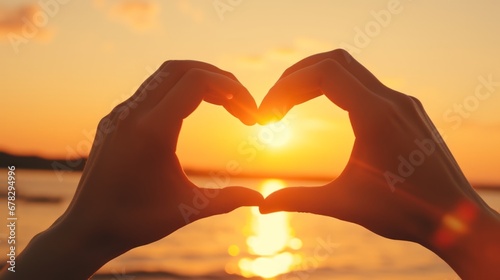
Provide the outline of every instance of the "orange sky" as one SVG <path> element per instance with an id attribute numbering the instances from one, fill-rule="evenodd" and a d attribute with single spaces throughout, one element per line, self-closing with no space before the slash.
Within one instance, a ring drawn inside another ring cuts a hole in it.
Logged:
<path id="1" fill-rule="evenodd" d="M 500 23 L 497 18 L 500 7 L 499 1 L 413 1 L 407 0 L 361 1 L 248 1 L 208 0 L 204 1 L 104 0 L 85 1 L 67 0 L 3 1 L 0 5 L 0 113 L 0 149 L 18 153 L 60 157 L 86 155 L 90 143 L 89 136 L 99 120 L 115 105 L 128 97 L 151 72 L 166 59 L 192 59 L 206 61 L 234 73 L 260 103 L 269 88 L 287 67 L 308 55 L 341 47 L 347 49 L 389 86 L 419 98 L 438 127 L 447 136 L 447 142 L 467 176 L 473 181 L 499 183 L 498 160 L 500 156 L 500 115 L 498 111 L 500 103 Z M 246 172 L 272 172 L 326 175 L 340 173 L 348 158 L 354 138 L 346 114 L 322 97 L 292 110 L 281 128 L 245 127 L 221 108 L 204 103 L 186 122 L 179 143 L 179 157 L 185 166 L 223 170 L 228 162 L 237 161 Z M 280 145 L 251 141 L 270 134 Z M 478 86 L 485 97 L 481 101 L 474 95 Z"/>

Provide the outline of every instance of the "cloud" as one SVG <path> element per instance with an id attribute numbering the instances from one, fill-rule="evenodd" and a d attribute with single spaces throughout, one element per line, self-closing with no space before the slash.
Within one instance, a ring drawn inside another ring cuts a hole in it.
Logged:
<path id="1" fill-rule="evenodd" d="M 51 41 L 55 33 L 55 29 L 47 26 L 50 21 L 50 16 L 36 4 L 27 4 L 15 7 L 0 6 L 0 40 L 4 40 L 22 42 L 18 40 L 26 41 L 33 39 L 39 42 L 46 42 Z"/>
<path id="2" fill-rule="evenodd" d="M 121 23 L 137 31 L 143 31 L 151 29 L 157 26 L 158 22 L 158 17 L 160 10 L 159 4 L 155 1 L 147 0 L 117 0 L 113 1 L 107 0 L 94 0 L 94 6 L 99 10 L 103 11 L 110 19 Z"/>
<path id="3" fill-rule="evenodd" d="M 251 68 L 260 68 L 265 67 L 268 63 L 282 62 L 290 65 L 310 55 L 320 52 L 328 51 L 333 49 L 333 45 L 313 39 L 307 38 L 298 38 L 293 41 L 293 43 L 287 46 L 274 47 L 258 55 L 241 55 L 235 58 L 231 58 L 231 60 L 236 61 L 241 65 Z"/>

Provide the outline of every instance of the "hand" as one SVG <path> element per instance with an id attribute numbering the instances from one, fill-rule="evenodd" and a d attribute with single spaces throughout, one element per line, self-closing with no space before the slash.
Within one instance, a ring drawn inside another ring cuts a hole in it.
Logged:
<path id="1" fill-rule="evenodd" d="M 278 110 L 283 115 L 294 106 L 323 94 L 334 103 L 348 112 L 355 136 L 355 142 L 348 164 L 338 178 L 325 186 L 315 187 L 299 187 L 283 189 L 268 196 L 260 209 L 264 213 L 284 210 L 314 213 L 333 217 L 359 224 L 380 235 L 390 238 L 417 242 L 437 253 L 465 279 L 500 279 L 500 273 L 497 266 L 500 262 L 499 219 L 498 213 L 488 207 L 471 187 L 419 101 L 415 98 L 387 88 L 344 50 L 336 50 L 331 52 L 314 55 L 299 62 L 288 69 L 271 89 L 259 108 L 262 120 L 271 120 Z"/>
<path id="2" fill-rule="evenodd" d="M 9 274 L 22 279 L 39 279 L 40 274 L 46 279 L 86 279 L 107 261 L 133 248 L 159 240 L 189 223 L 202 218 L 228 212 L 241 206 L 257 205 L 264 199 L 258 192 L 241 187 L 229 187 L 218 190 L 197 188 L 184 174 L 175 152 L 179 133 L 184 119 L 192 113 L 203 100 L 222 106 L 245 124 L 254 125 L 257 107 L 252 97 L 233 75 L 208 64 L 194 61 L 169 61 L 164 64 L 149 78 L 142 85 L 132 97 L 118 106 L 100 122 L 94 143 L 74 198 L 67 210 L 47 231 L 34 238 L 18 259 L 17 272 Z"/>

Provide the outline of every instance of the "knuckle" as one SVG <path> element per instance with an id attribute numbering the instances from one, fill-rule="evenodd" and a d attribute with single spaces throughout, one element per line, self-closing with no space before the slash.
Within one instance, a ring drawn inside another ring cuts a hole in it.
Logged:
<path id="1" fill-rule="evenodd" d="M 114 116 L 122 111 L 123 110 L 122 106 L 123 107 L 124 102 L 122 102 L 120 103 L 114 107 L 108 115 L 109 116 Z"/>
<path id="2" fill-rule="evenodd" d="M 408 95 L 408 96 L 414 104 L 414 106 L 415 106 L 420 109 L 423 109 L 423 105 L 421 101 L 417 98 L 413 96 Z"/>
<path id="3" fill-rule="evenodd" d="M 175 64 L 175 60 L 166 60 L 168 61 L 164 61 L 159 68 L 161 70 L 165 70 L 172 66 L 172 64 Z"/>
<path id="4" fill-rule="evenodd" d="M 392 98 L 384 108 L 380 109 L 387 112 L 393 117 L 400 118 L 404 116 L 409 117 L 416 116 L 422 111 L 423 107 L 421 103 L 417 98 L 403 94 L 397 94 L 396 98 Z"/>
<path id="5" fill-rule="evenodd" d="M 107 130 L 111 127 L 112 127 L 114 122 L 113 119 L 113 113 L 110 113 L 102 118 L 99 122 L 97 127 L 99 131 Z"/>
<path id="6" fill-rule="evenodd" d="M 350 62 L 352 60 L 352 56 L 346 50 L 342 49 L 336 49 L 329 52 L 329 56 L 333 58 L 338 61 L 346 62 Z"/>
<path id="7" fill-rule="evenodd" d="M 331 58 L 328 58 L 321 61 L 316 65 L 322 73 L 329 73 L 330 71 L 338 69 L 339 65 L 340 66 L 338 62 L 336 60 Z"/>
<path id="8" fill-rule="evenodd" d="M 335 57 L 336 56 L 342 56 L 342 57 L 346 56 L 350 56 L 350 55 L 346 50 L 339 48 L 340 49 L 335 49 L 329 52 L 330 55 Z"/>
<path id="9" fill-rule="evenodd" d="M 107 122 L 108 124 L 111 119 L 111 114 L 109 114 L 107 115 L 102 118 L 101 119 L 98 124 L 98 127 L 104 126 Z"/>
<path id="10" fill-rule="evenodd" d="M 221 70 L 224 75 L 233 80 L 238 81 L 238 80 L 234 74 L 228 71 L 222 70 Z"/>
<path id="11" fill-rule="evenodd" d="M 283 78 L 293 73 L 295 70 L 294 66 L 288 68 L 283 72 L 282 77 Z"/>
<path id="12" fill-rule="evenodd" d="M 111 112 L 112 116 L 122 114 L 128 107 L 128 105 L 127 105 L 129 101 L 127 100 L 119 104 L 115 107 L 113 109 Z"/>
<path id="13" fill-rule="evenodd" d="M 199 63 L 197 61 L 189 60 L 168 60 L 164 62 L 163 62 L 161 66 L 159 67 L 162 69 L 176 70 L 180 70 L 188 68 L 190 65 L 191 67 L 193 66 L 197 63 Z"/>
<path id="14" fill-rule="evenodd" d="M 163 62 L 159 69 L 160 71 L 164 72 L 181 71 L 186 68 L 187 61 L 179 60 L 169 60 L 164 62 Z"/>
<path id="15" fill-rule="evenodd" d="M 398 102 L 401 108 L 406 111 L 415 111 L 419 106 L 420 101 L 419 101 L 415 98 L 414 97 L 403 94 L 401 94 Z"/>

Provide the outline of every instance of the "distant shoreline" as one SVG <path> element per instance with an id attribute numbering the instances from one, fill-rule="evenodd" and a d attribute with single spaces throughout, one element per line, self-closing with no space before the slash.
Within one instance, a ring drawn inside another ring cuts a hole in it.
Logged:
<path id="1" fill-rule="evenodd" d="M 13 165 L 18 169 L 50 170 L 78 171 L 82 171 L 84 167 L 87 160 L 86 158 L 66 159 L 49 159 L 38 156 L 30 155 L 31 156 L 20 155 L 16 155 L 0 151 L 0 168 L 6 168 Z"/>
<path id="2" fill-rule="evenodd" d="M 83 171 L 87 158 L 65 159 L 50 159 L 37 156 L 29 156 L 15 155 L 0 151 L 0 168 L 6 168 L 12 165 L 16 166 L 17 169 L 34 170 L 52 170 L 66 172 L 79 172 Z M 329 176 L 315 175 L 276 173 L 258 173 L 254 174 L 248 173 L 243 173 L 232 177 L 237 178 L 251 179 L 270 178 L 299 181 L 328 182 L 336 178 L 334 176 L 330 177 Z M 186 175 L 191 176 L 210 177 L 210 174 L 218 170 L 202 169 L 194 169 L 189 167 L 184 169 Z M 479 183 L 471 185 L 477 190 L 496 191 L 500 191 L 500 184 L 490 184 Z"/>
<path id="3" fill-rule="evenodd" d="M 64 172 L 79 172 L 83 171 L 87 158 L 65 159 L 50 159 L 37 156 L 33 156 L 15 155 L 0 151 L 0 168 L 6 168 L 13 165 L 18 169 L 35 170 L 52 170 Z M 242 173 L 232 177 L 243 178 L 271 178 L 293 180 L 322 181 L 332 181 L 335 177 L 318 176 L 314 175 L 299 175 L 301 174 L 294 175 L 281 173 L 276 174 L 262 173 L 255 174 L 247 173 Z M 219 170 L 201 169 L 197 169 L 186 167 L 183 171 L 189 176 L 205 176 L 210 177 L 210 174 Z"/>

